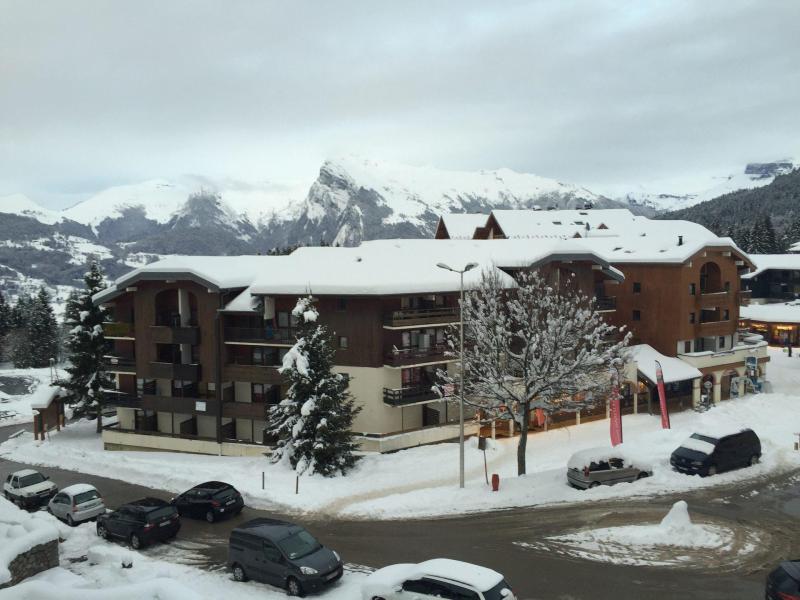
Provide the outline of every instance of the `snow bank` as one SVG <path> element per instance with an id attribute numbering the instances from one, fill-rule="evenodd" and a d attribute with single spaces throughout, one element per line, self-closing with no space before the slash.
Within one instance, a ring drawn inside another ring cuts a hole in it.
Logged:
<path id="1" fill-rule="evenodd" d="M 0 498 L 0 583 L 6 583 L 11 580 L 9 565 L 17 556 L 30 550 L 34 547 L 58 539 L 58 529 L 48 520 L 35 513 L 31 514 L 18 508 L 4 498 Z"/>

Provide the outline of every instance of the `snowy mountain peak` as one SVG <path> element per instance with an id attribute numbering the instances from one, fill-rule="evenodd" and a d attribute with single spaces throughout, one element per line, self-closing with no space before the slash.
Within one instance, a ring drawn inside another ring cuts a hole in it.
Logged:
<path id="1" fill-rule="evenodd" d="M 62 216 L 59 212 L 50 210 L 42 207 L 26 196 L 18 193 L 0 197 L 0 212 L 19 215 L 33 218 L 45 224 L 53 224 L 62 220 Z"/>

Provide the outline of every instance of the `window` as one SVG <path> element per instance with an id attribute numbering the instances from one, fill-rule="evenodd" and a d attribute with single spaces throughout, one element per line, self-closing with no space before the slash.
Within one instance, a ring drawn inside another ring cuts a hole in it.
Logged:
<path id="1" fill-rule="evenodd" d="M 342 312 L 346 311 L 347 309 L 347 298 L 341 297 L 339 299 L 338 297 L 337 307 L 337 311 Z"/>
<path id="2" fill-rule="evenodd" d="M 694 283 L 690 283 L 689 286 L 689 292 L 692 296 L 696 295 L 696 284 Z"/>
<path id="3" fill-rule="evenodd" d="M 720 349 L 725 348 L 726 344 L 726 341 L 724 336 L 720 336 L 718 339 L 718 349 Z"/>
<path id="4" fill-rule="evenodd" d="M 691 351 L 691 341 L 685 341 L 684 344 L 684 353 L 690 353 Z"/>
<path id="5" fill-rule="evenodd" d="M 640 293 L 641 293 L 641 282 L 633 282 L 633 293 L 637 294 Z"/>
<path id="6" fill-rule="evenodd" d="M 264 553 L 267 560 L 273 563 L 278 563 L 282 561 L 282 556 L 279 550 L 274 546 L 268 542 L 264 542 L 263 547 Z"/>
<path id="7" fill-rule="evenodd" d="M 694 324 L 696 321 L 696 313 L 694 312 L 690 312 L 689 315 L 689 322 L 690 324 Z"/>
<path id="8" fill-rule="evenodd" d="M 723 314 L 723 320 L 727 321 L 730 317 L 729 309 L 724 309 Z"/>
<path id="9" fill-rule="evenodd" d="M 348 337 L 344 336 L 340 336 L 339 339 L 339 348 L 342 349 L 348 349 L 349 345 Z"/>
<path id="10" fill-rule="evenodd" d="M 624 462 L 622 459 L 618 458 L 610 458 L 608 462 L 609 462 L 610 467 L 613 469 L 619 469 L 624 468 Z"/>
<path id="11" fill-rule="evenodd" d="M 635 321 L 640 321 L 641 319 L 641 312 L 638 310 L 633 310 L 632 315 L 632 320 Z"/>
<path id="12" fill-rule="evenodd" d="M 726 292 L 730 292 L 731 287 L 731 283 L 728 281 L 727 280 L 724 284 L 724 291 Z"/>
<path id="13" fill-rule="evenodd" d="M 263 403 L 266 399 L 266 392 L 269 387 L 267 384 L 259 383 L 252 383 L 251 394 L 251 398 L 252 402 Z"/>

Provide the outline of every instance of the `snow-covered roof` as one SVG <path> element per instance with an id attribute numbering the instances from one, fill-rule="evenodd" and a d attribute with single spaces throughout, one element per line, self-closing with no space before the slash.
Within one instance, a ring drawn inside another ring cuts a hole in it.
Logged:
<path id="1" fill-rule="evenodd" d="M 0 585 L 11 581 L 10 564 L 17 556 L 30 550 L 36 546 L 59 539 L 59 533 L 49 516 L 35 513 L 31 514 L 18 508 L 4 498 L 0 498 Z"/>
<path id="2" fill-rule="evenodd" d="M 96 491 L 95 487 L 89 484 L 82 483 L 78 483 L 64 488 L 60 490 L 62 492 L 72 496 L 91 491 Z"/>
<path id="3" fill-rule="evenodd" d="M 238 313 L 257 313 L 256 306 L 256 297 L 252 295 L 252 290 L 248 287 L 233 298 L 222 310 L 223 312 Z"/>
<path id="4" fill-rule="evenodd" d="M 31 395 L 30 406 L 33 409 L 42 410 L 48 408 L 54 399 L 64 391 L 60 386 L 39 384 Z"/>
<path id="5" fill-rule="evenodd" d="M 125 288 L 134 284 L 140 280 L 161 280 L 165 279 L 192 280 L 217 289 L 231 289 L 248 287 L 258 272 L 266 269 L 268 263 L 286 258 L 279 256 L 245 255 L 241 256 L 194 256 L 172 255 L 138 268 L 118 278 L 107 289 L 93 296 L 94 303 L 107 301 L 124 292 Z"/>
<path id="6" fill-rule="evenodd" d="M 504 577 L 499 573 L 485 567 L 450 559 L 439 558 L 426 561 L 419 564 L 419 568 L 427 575 L 459 581 L 481 591 L 487 591 L 502 581 Z"/>
<path id="7" fill-rule="evenodd" d="M 33 475 L 38 473 L 37 471 L 27 468 L 29 469 L 24 469 L 14 472 L 13 474 L 18 476 L 19 477 L 24 477 L 29 475 Z"/>
<path id="8" fill-rule="evenodd" d="M 485 226 L 488 218 L 488 214 L 476 213 L 451 213 L 441 215 L 441 220 L 444 224 L 450 239 L 472 239 L 477 228 Z"/>
<path id="9" fill-rule="evenodd" d="M 750 254 L 749 257 L 756 267 L 753 271 L 742 276 L 743 279 L 751 279 L 768 270 L 800 270 L 800 254 Z"/>
<path id="10" fill-rule="evenodd" d="M 569 238 L 576 234 L 584 235 L 609 235 L 628 227 L 641 220 L 649 220 L 645 217 L 638 217 L 626 209 L 549 210 L 545 211 L 523 210 L 509 210 L 497 209 L 491 213 L 507 238 L 527 238 L 548 237 Z"/>
<path id="11" fill-rule="evenodd" d="M 631 359 L 636 362 L 638 371 L 653 383 L 657 382 L 655 361 L 661 362 L 664 383 L 684 381 L 701 377 L 702 373 L 698 369 L 678 358 L 666 356 L 655 350 L 652 346 L 645 344 L 640 344 L 629 347 Z"/>
<path id="12" fill-rule="evenodd" d="M 793 302 L 769 304 L 752 304 L 740 307 L 740 318 L 743 319 L 772 323 L 800 323 L 800 303 L 793 301 Z"/>
<path id="13" fill-rule="evenodd" d="M 606 264 L 589 249 L 579 244 L 580 240 L 540 240 L 532 244 L 530 240 L 427 240 L 380 240 L 364 242 L 358 247 L 301 247 L 283 261 L 274 261 L 250 287 L 253 294 L 306 294 L 379 295 L 454 292 L 459 290 L 459 278 L 457 274 L 438 267 L 437 263 L 444 263 L 456 269 L 463 268 L 467 263 L 474 262 L 479 266 L 464 274 L 465 287 L 477 284 L 484 269 L 528 267 L 556 257 L 568 257 L 574 260 L 589 260 L 603 265 L 611 276 L 623 280 L 622 274 Z M 510 288 L 514 285 L 513 278 L 499 270 L 501 277 Z"/>

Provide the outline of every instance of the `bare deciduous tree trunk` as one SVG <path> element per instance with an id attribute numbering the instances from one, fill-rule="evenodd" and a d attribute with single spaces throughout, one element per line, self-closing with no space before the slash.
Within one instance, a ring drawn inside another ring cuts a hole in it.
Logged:
<path id="1" fill-rule="evenodd" d="M 518 446 L 517 453 L 518 475 L 522 475 L 526 474 L 526 458 L 527 438 L 530 420 L 530 404 L 526 402 L 527 403 L 523 403 L 523 417 L 520 429 L 520 433 L 521 437 Z"/>

